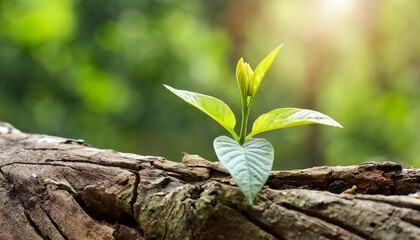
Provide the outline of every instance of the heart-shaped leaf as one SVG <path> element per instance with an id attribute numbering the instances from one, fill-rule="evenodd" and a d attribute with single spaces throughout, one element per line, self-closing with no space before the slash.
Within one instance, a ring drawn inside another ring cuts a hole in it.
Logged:
<path id="1" fill-rule="evenodd" d="M 164 85 L 166 88 L 185 101 L 190 104 L 194 106 L 202 111 L 212 118 L 221 125 L 229 132 L 230 132 L 235 139 L 239 139 L 234 131 L 234 128 L 236 124 L 236 120 L 234 115 L 232 111 L 227 104 L 220 100 L 214 97 L 194 92 L 183 90 L 176 89 L 171 87 L 167 85 Z"/>
<path id="2" fill-rule="evenodd" d="M 260 138 L 252 138 L 248 140 L 241 146 L 234 140 L 225 136 L 221 136 L 215 139 L 214 144 L 215 151 L 219 160 L 227 169 L 240 189 L 246 197 L 249 204 L 252 204 L 254 199 L 265 183 L 272 168 L 274 157 L 274 150 L 271 144 L 267 140 Z"/>
<path id="3" fill-rule="evenodd" d="M 315 124 L 320 124 L 343 128 L 340 124 L 328 116 L 319 112 L 311 110 L 294 108 L 279 108 L 262 115 L 256 119 L 253 125 L 251 133 L 246 138 L 250 138 L 255 135 L 262 132 L 269 131 L 277 129 L 290 127 L 302 125 Z"/>

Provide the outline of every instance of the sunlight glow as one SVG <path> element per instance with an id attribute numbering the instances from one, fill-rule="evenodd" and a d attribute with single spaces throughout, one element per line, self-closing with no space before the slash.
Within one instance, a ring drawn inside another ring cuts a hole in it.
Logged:
<path id="1" fill-rule="evenodd" d="M 340 11 L 346 11 L 351 8 L 352 2 L 353 1 L 347 0 L 323 0 L 322 4 L 324 8 L 326 8 L 327 11 L 335 11 L 333 12 Z"/>
<path id="2" fill-rule="evenodd" d="M 312 25 L 315 29 L 312 30 L 315 36 L 329 35 L 333 31 L 337 31 L 341 30 L 343 25 L 354 15 L 354 7 L 353 1 L 349 0 L 322 0 L 313 5 L 313 10 L 314 18 L 318 20 Z"/>

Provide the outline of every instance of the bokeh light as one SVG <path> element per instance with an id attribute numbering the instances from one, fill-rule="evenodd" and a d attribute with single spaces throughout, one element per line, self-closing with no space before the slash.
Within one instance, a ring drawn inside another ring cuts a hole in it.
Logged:
<path id="1" fill-rule="evenodd" d="M 407 165 L 420 166 L 420 130 L 417 123 L 420 116 L 420 19 L 418 12 L 420 4 L 415 1 L 343 0 L 303 0 L 299 1 L 251 0 L 206 1 L 186 0 L 139 1 L 31 0 L 2 0 L 0 4 L 0 121 L 6 121 L 27 132 L 37 132 L 83 139 L 96 146 L 147 155 L 157 155 L 179 161 L 182 151 L 198 154 L 211 160 L 216 160 L 212 147 L 213 138 L 227 133 L 215 123 L 168 92 L 162 84 L 204 93 L 218 97 L 230 105 L 239 118 L 240 103 L 234 72 L 237 60 L 243 56 L 253 67 L 270 51 L 281 43 L 285 44 L 257 93 L 250 117 L 252 122 L 258 115 L 279 107 L 311 108 L 331 116 L 343 125 L 344 130 L 318 126 L 294 128 L 259 135 L 271 141 L 276 149 L 275 168 L 280 169 L 324 165 L 347 165 L 372 160 L 395 160 Z"/>

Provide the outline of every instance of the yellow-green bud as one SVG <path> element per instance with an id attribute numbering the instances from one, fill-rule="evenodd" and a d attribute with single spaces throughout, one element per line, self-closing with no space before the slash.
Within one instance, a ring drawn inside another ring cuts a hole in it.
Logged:
<path id="1" fill-rule="evenodd" d="M 253 77 L 254 73 L 252 69 L 249 64 L 243 61 L 242 57 L 238 62 L 236 70 L 236 74 L 237 82 L 239 89 L 243 98 L 246 98 L 255 94 L 254 90 L 253 81 Z"/>

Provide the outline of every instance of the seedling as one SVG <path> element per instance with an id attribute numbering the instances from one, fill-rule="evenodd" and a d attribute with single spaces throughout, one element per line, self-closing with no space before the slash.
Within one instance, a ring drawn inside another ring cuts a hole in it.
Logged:
<path id="1" fill-rule="evenodd" d="M 252 204 L 254 199 L 265 183 L 272 168 L 274 157 L 274 149 L 270 142 L 262 138 L 252 138 L 257 134 L 268 131 L 289 127 L 312 124 L 321 124 L 342 128 L 340 124 L 328 116 L 316 111 L 304 109 L 292 108 L 281 108 L 273 110 L 258 117 L 253 124 L 251 133 L 247 134 L 247 126 L 251 103 L 258 89 L 261 82 L 277 55 L 282 45 L 275 49 L 264 59 L 259 64 L 254 71 L 242 58 L 238 62 L 236 70 L 236 77 L 241 97 L 242 107 L 242 118 L 240 130 L 238 136 L 234 130 L 236 123 L 235 117 L 229 106 L 222 101 L 214 97 L 190 91 L 180 90 L 164 85 L 169 90 L 188 103 L 194 106 L 202 111 L 212 118 L 222 126 L 232 135 L 233 139 L 226 136 L 219 136 L 214 141 L 214 148 L 217 156 L 220 161 L 229 172 L 240 189 L 245 196 L 249 204 Z"/>

